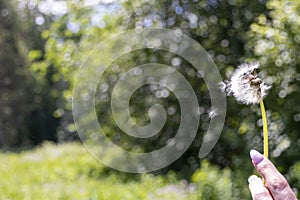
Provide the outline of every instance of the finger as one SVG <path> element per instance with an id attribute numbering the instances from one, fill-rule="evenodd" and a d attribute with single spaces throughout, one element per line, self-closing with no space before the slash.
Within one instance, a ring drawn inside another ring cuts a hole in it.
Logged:
<path id="1" fill-rule="evenodd" d="M 256 176 L 255 175 L 251 175 L 248 180 L 249 184 L 249 187 L 252 197 L 253 200 L 273 200 L 273 199 L 270 193 L 266 187 L 264 185 L 262 180 Z"/>
<path id="2" fill-rule="evenodd" d="M 251 150 L 250 154 L 254 165 L 258 172 L 265 180 L 265 185 L 269 190 L 274 199 L 275 200 L 297 200 L 297 199 L 294 193 L 290 187 L 288 183 L 284 177 L 276 168 L 269 159 L 268 159 L 258 152 L 254 150 Z"/>

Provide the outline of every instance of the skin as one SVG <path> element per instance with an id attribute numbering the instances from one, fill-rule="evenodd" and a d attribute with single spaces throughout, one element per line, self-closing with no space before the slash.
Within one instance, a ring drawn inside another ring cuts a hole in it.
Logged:
<path id="1" fill-rule="evenodd" d="M 265 158 L 262 161 L 256 164 L 253 161 L 253 164 L 257 171 L 263 178 L 265 181 L 265 185 L 263 182 L 260 178 L 253 176 L 252 175 L 249 179 L 249 187 L 253 200 L 297 200 L 296 196 L 290 187 L 288 183 L 284 177 L 276 168 L 269 159 Z"/>

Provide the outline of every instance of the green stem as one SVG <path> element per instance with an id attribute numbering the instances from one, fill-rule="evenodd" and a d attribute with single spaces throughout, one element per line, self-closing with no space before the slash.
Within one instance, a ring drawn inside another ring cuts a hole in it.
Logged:
<path id="1" fill-rule="evenodd" d="M 263 125 L 263 129 L 264 145 L 264 155 L 267 159 L 268 157 L 268 126 L 267 122 L 266 113 L 263 101 L 262 99 L 260 102 L 261 113 L 262 115 Z"/>

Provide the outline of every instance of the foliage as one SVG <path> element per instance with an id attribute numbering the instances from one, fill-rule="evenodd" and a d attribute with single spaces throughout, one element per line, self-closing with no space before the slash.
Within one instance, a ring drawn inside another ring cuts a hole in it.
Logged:
<path id="1" fill-rule="evenodd" d="M 297 162 L 293 165 L 292 165 L 287 175 L 286 176 L 289 183 L 289 184 L 293 186 L 293 188 L 298 196 L 299 196 L 300 186 L 300 162 Z"/>
<path id="2" fill-rule="evenodd" d="M 1 49 L 0 58 L 0 86 L 1 90 L 0 97 L 0 146 L 3 148 L 16 145 L 24 145 L 28 142 L 29 133 L 26 129 L 26 125 L 25 124 L 27 115 L 30 113 L 34 106 L 30 100 L 34 91 L 34 81 L 26 67 L 25 42 L 22 37 L 22 32 L 25 32 L 24 28 L 20 26 L 20 22 L 16 13 L 12 12 L 11 5 L 5 1 L 0 1 L 1 18 L 0 19 L 0 45 Z"/>
<path id="3" fill-rule="evenodd" d="M 225 169 L 221 170 L 217 167 L 212 165 L 207 161 L 203 161 L 201 164 L 201 168 L 196 171 L 193 175 L 192 177 L 192 181 L 196 183 L 199 189 L 200 188 L 202 189 L 197 190 L 197 194 L 198 194 L 200 199 L 215 199 L 213 200 L 222 199 L 232 199 L 233 195 L 232 193 L 233 191 L 231 180 L 231 173 L 229 169 Z"/>
<path id="4" fill-rule="evenodd" d="M 49 98 L 55 104 L 51 107 L 52 111 L 51 116 L 60 121 L 59 125 L 56 128 L 57 135 L 55 136 L 59 142 L 76 139 L 77 137 L 71 111 L 72 107 L 72 95 L 73 85 L 75 81 L 77 71 L 89 53 L 94 47 L 95 39 L 104 38 L 108 35 L 119 30 L 111 27 L 117 27 L 115 17 L 103 18 L 103 28 L 98 26 L 99 21 L 105 13 L 103 9 L 110 9 L 110 5 L 101 5 L 94 7 L 82 5 L 84 1 L 76 2 L 68 1 L 68 14 L 60 14 L 58 15 L 46 13 L 40 13 L 44 17 L 57 18 L 49 24 L 49 28 L 45 30 L 41 33 L 41 37 L 45 40 L 45 45 L 42 51 L 32 49 L 29 54 L 31 62 L 30 69 L 38 80 L 42 90 L 45 90 Z M 112 6 L 110 13 L 114 11 L 114 7 Z"/>
<path id="5" fill-rule="evenodd" d="M 0 71 L 1 98 L 0 103 L 1 110 L 0 123 L 0 146 L 3 148 L 8 148 L 12 146 L 27 146 L 32 145 L 44 139 L 55 140 L 54 134 L 58 123 L 52 116 L 54 102 L 50 97 L 50 92 L 47 88 L 42 86 L 40 82 L 34 77 L 31 71 L 28 67 L 30 61 L 27 57 L 28 53 L 32 56 L 34 54 L 29 52 L 32 49 L 37 49 L 35 56 L 43 52 L 44 43 L 40 36 L 41 31 L 45 27 L 37 26 L 34 22 L 34 13 L 29 10 L 23 2 L 16 5 L 13 1 L 1 0 L 0 3 L 1 16 L 0 23 L 1 28 L 0 41 L 1 48 L 0 61 L 1 70 Z"/>
<path id="6" fill-rule="evenodd" d="M 282 0 L 278 1 L 272 0 L 267 3 L 267 7 L 270 12 L 266 14 L 262 14 L 258 17 L 256 23 L 251 24 L 251 29 L 248 33 L 249 40 L 245 48 L 252 49 L 255 57 L 259 60 L 262 65 L 262 69 L 267 73 L 267 80 L 272 86 L 271 92 L 266 103 L 269 115 L 270 133 L 270 140 L 272 151 L 272 157 L 276 159 L 283 169 L 287 169 L 292 164 L 300 159 L 297 149 L 299 148 L 299 131 L 300 111 L 299 100 L 300 96 L 299 89 L 300 72 L 299 47 L 299 20 L 300 16 L 299 14 L 300 2 L 296 1 Z"/>

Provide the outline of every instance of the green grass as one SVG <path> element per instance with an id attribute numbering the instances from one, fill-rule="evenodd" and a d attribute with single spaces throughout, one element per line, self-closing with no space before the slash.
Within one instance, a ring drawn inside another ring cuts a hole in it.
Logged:
<path id="1" fill-rule="evenodd" d="M 175 178 L 170 176 L 164 177 L 158 176 L 154 177 L 152 174 L 135 175 L 117 172 L 106 168 L 93 158 L 87 152 L 81 144 L 73 143 L 58 145 L 48 143 L 36 149 L 19 153 L 0 153 L 0 194 L 1 200 L 12 199 L 49 199 L 53 200 L 58 199 L 95 199 L 108 200 L 157 199 L 196 199 L 195 193 L 189 189 L 188 185 L 181 182 L 183 181 L 174 181 Z"/>
<path id="2" fill-rule="evenodd" d="M 170 173 L 165 176 L 155 176 L 151 174 L 131 174 L 119 172 L 105 167 L 91 156 L 80 143 L 69 143 L 60 145 L 56 145 L 51 143 L 46 143 L 41 146 L 32 150 L 22 151 L 20 153 L 4 152 L 0 153 L 0 199 L 3 200 L 51 200 L 83 200 L 170 200 L 200 200 L 249 199 L 249 192 L 238 189 L 233 189 L 232 171 L 228 169 L 221 169 L 212 165 L 206 160 L 202 161 L 201 168 L 196 171 L 192 177 L 191 183 L 178 179 L 174 173 Z M 241 186 L 247 189 L 247 184 L 245 179 L 245 185 Z M 240 194 L 234 193 L 231 191 L 240 191 Z"/>

